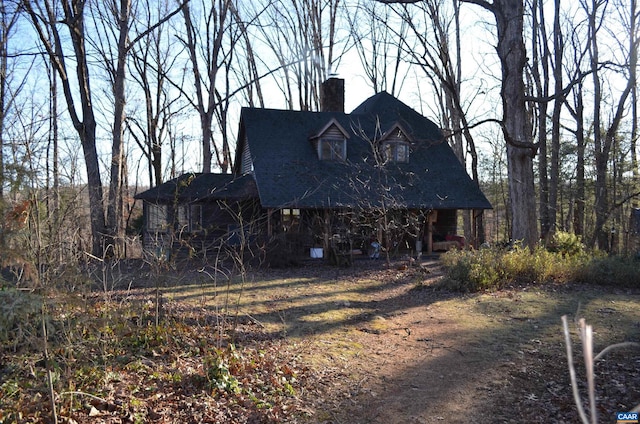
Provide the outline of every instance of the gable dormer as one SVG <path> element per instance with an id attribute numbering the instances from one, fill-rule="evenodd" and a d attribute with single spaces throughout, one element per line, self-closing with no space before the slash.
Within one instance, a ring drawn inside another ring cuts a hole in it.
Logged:
<path id="1" fill-rule="evenodd" d="M 383 134 L 380 140 L 380 150 L 385 161 L 385 162 L 408 163 L 410 155 L 412 140 L 408 133 L 400 123 L 396 122 L 388 131 Z"/>
<path id="2" fill-rule="evenodd" d="M 319 131 L 310 137 L 310 140 L 316 151 L 317 155 L 320 160 L 337 161 L 342 161 L 347 159 L 347 139 L 349 138 L 349 134 L 339 122 L 334 117 Z"/>

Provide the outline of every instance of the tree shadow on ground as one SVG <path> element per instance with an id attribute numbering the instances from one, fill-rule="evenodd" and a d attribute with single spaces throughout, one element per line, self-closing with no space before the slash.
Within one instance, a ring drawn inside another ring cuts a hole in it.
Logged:
<path id="1" fill-rule="evenodd" d="M 509 297 L 487 300 L 487 295 L 471 295 L 463 304 L 470 306 L 464 317 L 475 317 L 479 322 L 475 325 L 447 325 L 447 320 L 458 321 L 457 317 L 446 314 L 446 309 L 431 308 L 435 319 L 412 323 L 410 337 L 398 332 L 393 340 L 393 350 L 406 352 L 402 357 L 406 362 L 372 374 L 368 390 L 358 392 L 333 412 L 332 422 L 369 423 L 426 423 L 462 421 L 483 423 L 506 422 L 579 422 L 572 396 L 562 341 L 560 317 L 565 314 L 571 316 L 579 310 L 596 321 L 602 310 L 601 300 L 610 293 L 599 288 L 576 292 L 570 289 L 559 293 L 552 287 L 545 287 L 546 301 L 534 308 L 520 307 L 526 301 L 515 292 Z M 618 391 L 619 398 L 605 399 L 610 382 L 601 380 L 598 399 L 600 419 L 610 420 L 622 405 L 629 410 L 637 403 L 639 375 L 634 372 L 624 391 Z M 619 332 L 613 335 L 606 326 L 596 341 L 597 351 L 610 343 L 628 340 L 630 328 L 637 327 L 639 316 L 637 311 L 627 310 L 632 316 L 622 314 L 614 320 Z M 621 297 L 637 303 L 640 295 L 622 293 Z M 625 359 L 627 375 L 638 356 Z M 373 369 L 378 365 L 384 366 L 385 361 L 375 360 L 363 365 Z M 375 345 L 379 343 L 374 335 L 363 344 Z M 392 352 L 387 352 L 389 360 L 398 359 Z"/>
<path id="2" fill-rule="evenodd" d="M 164 296 L 172 301 L 193 305 L 193 317 L 206 312 L 214 323 L 219 323 L 221 313 L 238 341 L 265 340 L 286 338 L 294 342 L 305 342 L 304 353 L 325 363 L 334 382 L 326 386 L 327 399 L 317 400 L 316 413 L 308 422 L 355 423 L 421 423 L 459 421 L 483 422 L 577 422 L 571 396 L 559 318 L 582 310 L 596 319 L 609 310 L 596 304 L 611 293 L 607 289 L 578 286 L 558 287 L 550 286 L 504 290 L 499 293 L 466 295 L 435 290 L 423 282 L 439 276 L 438 261 L 425 262 L 424 267 L 404 269 L 404 262 L 387 267 L 381 262 L 357 261 L 353 268 L 344 269 L 315 264 L 296 269 L 253 272 L 212 285 L 211 273 L 194 285 L 193 274 L 173 280 L 190 283 L 163 287 Z M 616 333 L 608 330 L 598 341 L 601 346 L 631 337 L 640 320 L 637 313 L 613 317 L 624 330 Z M 616 299 L 640 300 L 638 292 L 619 292 Z M 541 291 L 542 297 L 528 299 L 527 290 Z M 601 418 L 607 419 L 609 410 L 603 410 Z"/>

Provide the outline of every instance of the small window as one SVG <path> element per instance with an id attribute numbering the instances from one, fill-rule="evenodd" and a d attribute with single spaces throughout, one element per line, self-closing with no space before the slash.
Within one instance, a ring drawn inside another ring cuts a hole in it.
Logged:
<path id="1" fill-rule="evenodd" d="M 202 230 L 202 205 L 196 204 L 190 206 L 190 228 L 191 232 L 197 232 Z"/>
<path id="2" fill-rule="evenodd" d="M 178 230 L 182 231 L 191 232 L 199 232 L 202 228 L 202 209 L 201 205 L 197 204 L 193 204 L 191 205 L 182 205 L 178 206 L 177 215 L 177 222 Z"/>
<path id="3" fill-rule="evenodd" d="M 283 230 L 286 231 L 294 227 L 299 223 L 300 219 L 300 209 L 281 209 L 282 222 Z"/>
<path id="4" fill-rule="evenodd" d="M 176 223 L 179 231 L 189 231 L 189 205 L 179 205 L 177 211 Z"/>
<path id="5" fill-rule="evenodd" d="M 344 139 L 322 138 L 324 139 L 320 139 L 318 150 L 319 158 L 322 160 L 342 160 L 346 159 L 346 140 Z"/>
<path id="6" fill-rule="evenodd" d="M 167 205 L 147 203 L 147 229 L 151 231 L 165 231 L 167 227 Z"/>
<path id="7" fill-rule="evenodd" d="M 392 162 L 403 163 L 409 163 L 409 146 L 407 143 L 399 142 L 387 142 L 383 144 L 384 148 L 384 154 L 385 160 Z"/>

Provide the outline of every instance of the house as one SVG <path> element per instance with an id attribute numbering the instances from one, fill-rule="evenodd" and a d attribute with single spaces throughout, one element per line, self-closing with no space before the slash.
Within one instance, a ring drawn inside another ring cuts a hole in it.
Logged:
<path id="1" fill-rule="evenodd" d="M 463 209 L 479 211 L 492 208 L 489 202 L 458 160 L 436 125 L 388 93 L 381 92 L 368 99 L 350 113 L 344 113 L 344 80 L 332 78 L 323 85 L 322 108 L 320 112 L 246 108 L 241 111 L 235 163 L 232 175 L 208 174 L 188 174 L 136 196 L 145 201 L 145 217 L 144 246 L 150 249 L 170 233 L 180 233 L 213 245 L 213 240 L 238 225 L 232 218 L 239 216 L 238 211 L 247 210 L 242 222 L 258 222 L 253 228 L 261 238 L 287 237 L 295 240 L 294 248 L 306 255 L 319 251 L 366 252 L 375 239 L 388 248 L 432 249 L 433 229 L 442 235 L 457 234 L 457 211 Z"/>

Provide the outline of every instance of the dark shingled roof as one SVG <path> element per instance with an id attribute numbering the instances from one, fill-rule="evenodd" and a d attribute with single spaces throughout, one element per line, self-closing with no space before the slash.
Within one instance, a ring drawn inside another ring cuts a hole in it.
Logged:
<path id="1" fill-rule="evenodd" d="M 243 108 L 241 115 L 239 151 L 235 161 L 238 167 L 244 140 L 248 143 L 253 163 L 253 171 L 262 207 L 332 208 L 337 207 L 379 207 L 382 201 L 389 207 L 440 209 L 490 209 L 491 205 L 475 183 L 470 178 L 435 124 L 388 93 L 381 92 L 368 99 L 351 113 L 291 111 L 253 108 Z M 400 124 L 412 141 L 409 163 L 388 163 L 382 166 L 376 164 L 370 140 L 377 140 L 396 124 Z M 333 117 L 348 132 L 346 161 L 320 161 L 309 137 L 317 134 Z"/>
<path id="2" fill-rule="evenodd" d="M 176 201 L 187 202 L 209 199 L 217 199 L 240 200 L 257 197 L 257 191 L 254 179 L 251 175 L 236 177 L 231 174 L 197 173 L 187 173 L 150 189 L 135 196 L 136 199 L 142 199 L 147 201 L 156 202 Z"/>

